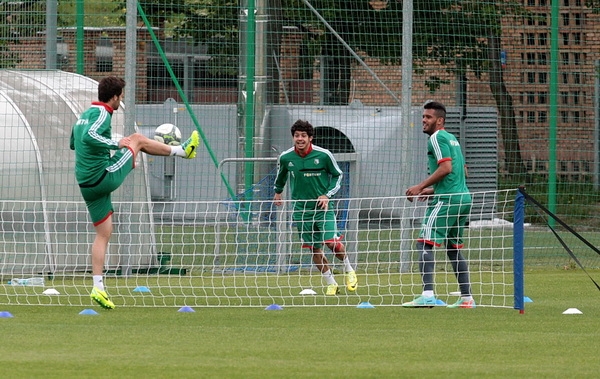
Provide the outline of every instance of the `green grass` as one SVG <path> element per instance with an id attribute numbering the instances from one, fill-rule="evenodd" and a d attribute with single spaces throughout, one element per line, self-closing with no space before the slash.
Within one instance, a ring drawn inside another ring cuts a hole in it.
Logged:
<path id="1" fill-rule="evenodd" d="M 584 378 L 598 376 L 597 343 L 600 337 L 597 320 L 600 309 L 597 290 L 581 270 L 545 270 L 528 271 L 525 278 L 527 295 L 534 303 L 527 303 L 525 314 L 507 308 L 479 308 L 474 310 L 412 309 L 379 306 L 374 309 L 359 309 L 355 307 L 286 307 L 281 311 L 267 311 L 262 308 L 195 308 L 195 313 L 179 313 L 176 307 L 144 308 L 120 307 L 113 311 L 104 311 L 95 306 L 98 316 L 79 315 L 81 306 L 0 306 L 0 310 L 12 313 L 14 318 L 1 318 L 2 344 L 0 348 L 1 377 L 12 378 L 218 378 L 285 378 L 308 377 L 399 378 L 505 377 Z M 583 315 L 563 315 L 562 311 L 572 307 L 580 309 Z M 599 270 L 590 273 L 598 278 Z"/>

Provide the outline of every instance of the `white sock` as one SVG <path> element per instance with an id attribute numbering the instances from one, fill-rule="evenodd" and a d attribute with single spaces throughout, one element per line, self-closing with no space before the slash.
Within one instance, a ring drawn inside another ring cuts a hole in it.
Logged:
<path id="1" fill-rule="evenodd" d="M 472 301 L 473 299 L 473 297 L 471 296 L 461 296 L 461 299 L 464 301 Z"/>
<path id="2" fill-rule="evenodd" d="M 322 275 L 325 279 L 328 285 L 337 284 L 333 275 L 333 274 L 329 268 L 327 271 L 322 273 Z"/>
<path id="3" fill-rule="evenodd" d="M 186 157 L 185 151 L 184 150 L 181 145 L 177 145 L 179 146 L 170 146 L 171 148 L 171 152 L 170 156 Z"/>
<path id="4" fill-rule="evenodd" d="M 347 255 L 346 255 L 343 260 L 344 265 L 345 267 L 345 271 L 346 273 L 354 271 L 354 270 Z"/>
<path id="5" fill-rule="evenodd" d="M 103 276 L 101 275 L 93 275 L 93 283 L 95 288 L 96 286 L 99 290 L 104 291 Z"/>
<path id="6" fill-rule="evenodd" d="M 434 297 L 434 292 L 431 290 L 425 290 L 424 292 L 423 290 L 422 296 L 427 297 Z"/>

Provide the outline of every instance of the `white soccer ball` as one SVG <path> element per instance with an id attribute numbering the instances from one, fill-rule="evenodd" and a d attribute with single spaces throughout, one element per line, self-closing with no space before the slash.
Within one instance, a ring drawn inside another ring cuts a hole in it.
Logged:
<path id="1" fill-rule="evenodd" d="M 178 127 L 170 123 L 166 123 L 159 126 L 155 129 L 154 139 L 159 142 L 169 145 L 174 146 L 180 145 L 182 137 L 181 132 Z"/>

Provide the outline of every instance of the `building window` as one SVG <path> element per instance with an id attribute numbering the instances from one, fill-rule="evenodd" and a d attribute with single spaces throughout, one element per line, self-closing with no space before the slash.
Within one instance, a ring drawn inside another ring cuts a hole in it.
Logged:
<path id="1" fill-rule="evenodd" d="M 527 114 L 527 123 L 535 123 L 536 117 L 536 116 L 535 112 L 531 111 L 528 111 Z"/>
<path id="2" fill-rule="evenodd" d="M 527 64 L 530 65 L 535 65 L 535 53 L 527 53 Z"/>
<path id="3" fill-rule="evenodd" d="M 568 100 L 569 96 L 568 92 L 560 92 L 560 94 L 561 104 L 566 105 L 568 105 Z"/>
<path id="4" fill-rule="evenodd" d="M 563 26 L 568 26 L 569 24 L 569 13 L 563 13 L 562 16 L 562 22 Z"/>
<path id="5" fill-rule="evenodd" d="M 573 91 L 571 95 L 572 100 L 572 104 L 575 105 L 579 105 L 580 103 L 580 92 L 578 91 Z"/>
<path id="6" fill-rule="evenodd" d="M 541 65 L 547 65 L 547 54 L 545 53 L 538 53 L 538 64 Z"/>
<path id="7" fill-rule="evenodd" d="M 564 45 L 568 45 L 569 43 L 569 34 L 567 33 L 562 33 L 563 46 Z"/>
<path id="8" fill-rule="evenodd" d="M 546 46 L 547 44 L 547 33 L 539 33 L 538 36 L 538 45 L 542 46 Z"/>
<path id="9" fill-rule="evenodd" d="M 532 46 L 536 45 L 535 44 L 535 33 L 527 33 L 527 45 Z"/>
<path id="10" fill-rule="evenodd" d="M 573 59 L 574 65 L 580 65 L 581 63 L 581 53 L 573 53 Z"/>
<path id="11" fill-rule="evenodd" d="M 536 78 L 535 72 L 528 72 L 527 75 L 527 83 L 535 83 L 535 76 Z"/>
<path id="12" fill-rule="evenodd" d="M 581 84 L 581 73 L 579 72 L 575 72 L 571 75 L 573 75 L 573 83 L 576 84 Z"/>
<path id="13" fill-rule="evenodd" d="M 105 37 L 100 37 L 96 43 L 96 72 L 113 72 L 113 43 L 109 38 Z"/>
<path id="14" fill-rule="evenodd" d="M 541 26 L 546 26 L 547 24 L 547 18 L 546 14 L 541 13 L 537 15 L 538 21 L 538 25 Z"/>
<path id="15" fill-rule="evenodd" d="M 541 123 L 547 123 L 547 112 L 545 111 L 541 111 L 539 112 L 538 113 L 538 122 Z"/>
<path id="16" fill-rule="evenodd" d="M 568 73 L 564 73 L 563 71 L 562 76 L 562 82 L 563 84 L 567 84 L 569 83 L 568 78 Z"/>
<path id="17" fill-rule="evenodd" d="M 528 18 L 527 16 L 524 22 L 527 23 L 525 24 L 531 26 L 535 25 L 534 18 L 533 16 L 529 16 Z"/>
<path id="18" fill-rule="evenodd" d="M 546 6 L 547 4 L 547 0 L 539 0 L 539 6 L 542 7 Z"/>
<path id="19" fill-rule="evenodd" d="M 546 84 L 547 82 L 547 73 L 543 72 L 539 72 L 541 73 L 538 73 L 538 82 L 541 84 Z"/>
<path id="20" fill-rule="evenodd" d="M 568 65 L 569 63 L 569 53 L 561 53 L 561 58 L 563 66 L 564 65 Z"/>
<path id="21" fill-rule="evenodd" d="M 535 104 L 535 93 L 533 92 L 527 92 L 527 104 Z"/>
<path id="22" fill-rule="evenodd" d="M 566 111 L 561 111 L 560 114 L 561 114 L 561 118 L 562 122 L 566 124 L 566 122 L 567 124 L 569 119 L 568 112 Z"/>
<path id="23" fill-rule="evenodd" d="M 546 104 L 547 102 L 547 92 L 539 92 L 538 95 L 538 103 L 541 104 Z"/>
<path id="24" fill-rule="evenodd" d="M 580 45 L 581 43 L 581 33 L 573 33 L 574 44 L 576 45 Z"/>
<path id="25" fill-rule="evenodd" d="M 574 13 L 573 16 L 575 25 L 577 26 L 581 26 L 583 24 L 583 20 L 582 15 L 581 13 Z"/>
<path id="26" fill-rule="evenodd" d="M 580 123 L 580 113 L 579 111 L 575 111 L 573 112 L 572 113 L 573 123 L 578 124 Z"/>

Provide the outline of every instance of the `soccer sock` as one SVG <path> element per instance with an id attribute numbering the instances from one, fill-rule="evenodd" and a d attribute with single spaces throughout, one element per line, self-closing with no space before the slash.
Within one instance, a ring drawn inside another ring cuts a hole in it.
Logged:
<path id="1" fill-rule="evenodd" d="M 103 291 L 105 290 L 104 288 L 103 279 L 102 275 L 93 275 L 93 281 L 94 287 L 98 288 L 99 290 Z"/>
<path id="2" fill-rule="evenodd" d="M 420 255 L 419 264 L 419 268 L 422 276 L 423 286 L 423 291 L 431 291 L 433 297 L 434 281 L 434 271 L 435 267 L 433 247 L 422 242 L 417 242 L 417 249 Z"/>
<path id="3" fill-rule="evenodd" d="M 177 145 L 179 146 L 170 146 L 171 148 L 171 152 L 170 156 L 186 157 L 185 151 L 181 145 Z"/>
<path id="4" fill-rule="evenodd" d="M 434 297 L 434 291 L 432 290 L 425 290 L 422 292 L 422 296 L 427 297 Z"/>
<path id="5" fill-rule="evenodd" d="M 345 267 L 345 271 L 346 273 L 354 271 L 354 268 L 353 268 L 347 255 L 346 255 L 343 260 L 343 263 Z"/>
<path id="6" fill-rule="evenodd" d="M 454 271 L 463 297 L 471 297 L 471 289 L 469 276 L 468 265 L 466 261 L 463 257 L 459 250 L 454 248 L 448 248 L 447 251 L 447 255 L 450 261 Z"/>
<path id="7" fill-rule="evenodd" d="M 337 282 L 336 282 L 332 272 L 331 273 L 331 269 L 326 270 L 328 271 L 322 273 L 322 275 L 325 279 L 328 285 L 337 284 Z"/>

